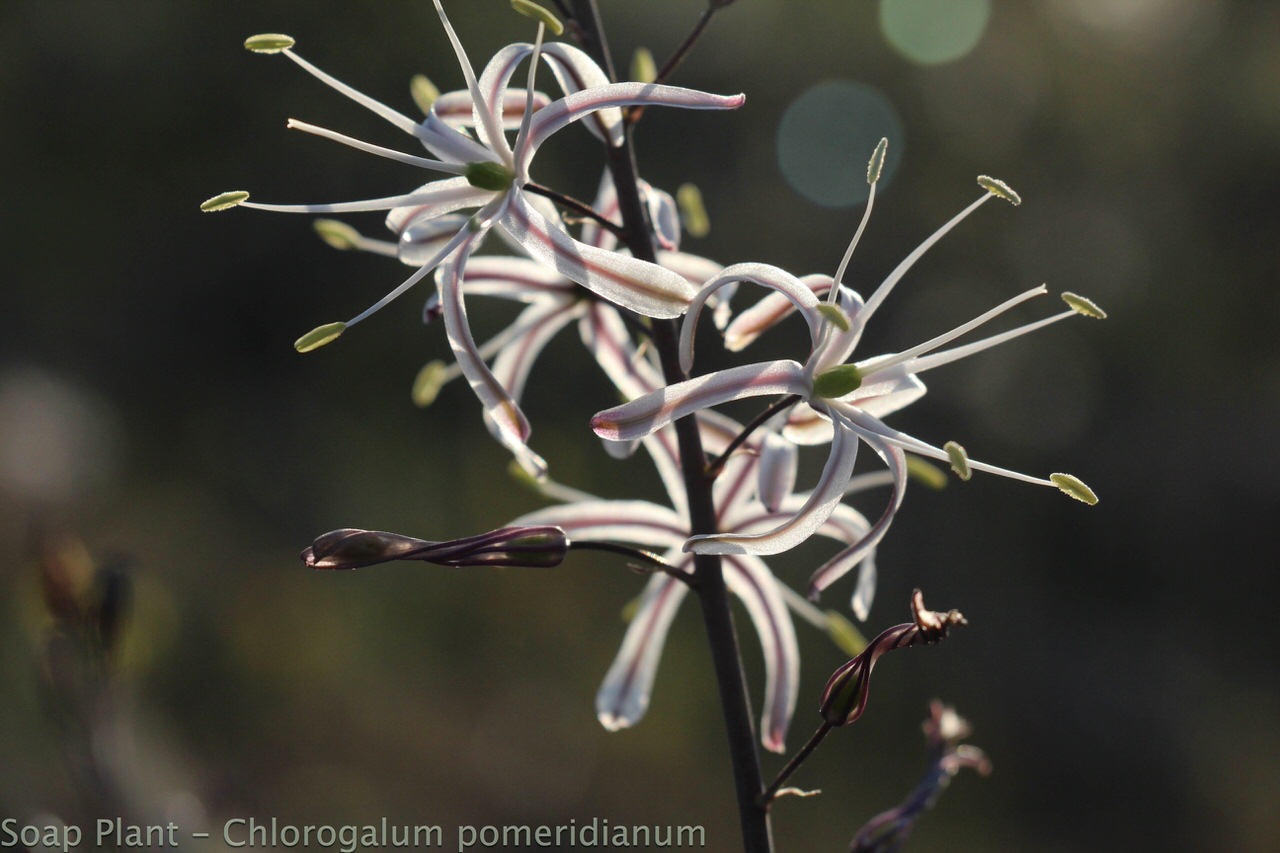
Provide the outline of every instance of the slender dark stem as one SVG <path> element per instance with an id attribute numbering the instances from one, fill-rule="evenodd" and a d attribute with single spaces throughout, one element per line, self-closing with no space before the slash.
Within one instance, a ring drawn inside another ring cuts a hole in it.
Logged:
<path id="1" fill-rule="evenodd" d="M 775 797 L 782 786 L 799 768 L 821 742 L 832 728 L 831 724 L 824 721 L 807 742 L 786 765 L 771 784 L 760 796 L 760 804 L 766 808 Z"/>
<path id="2" fill-rule="evenodd" d="M 788 395 L 772 404 L 755 418 L 736 436 L 719 456 L 708 465 L 706 473 L 709 478 L 713 479 L 718 476 L 729 458 L 746 440 L 752 433 L 776 415 L 796 404 L 803 398 L 799 395 Z"/>
<path id="3" fill-rule="evenodd" d="M 700 584 L 697 590 L 717 680 L 729 748 L 745 853 L 772 853 L 773 847 L 768 812 L 758 800 L 763 787 L 750 704 L 747 697 L 739 647 L 719 556 L 701 555 L 695 556 L 695 576 Z M 629 130 L 621 146 L 606 148 L 626 233 L 625 241 L 635 258 L 656 261 L 649 222 L 638 188 L 638 176 Z M 717 520 L 710 479 L 705 476 L 706 460 L 695 418 L 689 416 L 674 423 L 688 501 L 692 534 L 716 532 Z M 583 48 L 599 63 L 612 81 L 616 76 L 594 0 L 572 0 Z M 667 381 L 674 383 L 685 378 L 678 359 L 678 329 L 674 321 L 653 321 L 651 335 Z"/>
<path id="4" fill-rule="evenodd" d="M 687 572 L 683 571 L 650 552 L 629 546 L 611 542 L 574 540 L 569 543 L 569 550 L 593 550 L 619 554 L 647 564 L 693 588 L 697 586 L 695 578 Z"/>
<path id="5" fill-rule="evenodd" d="M 702 13 L 694 27 L 657 74 L 654 83 L 664 83 L 680 64 L 699 39 L 719 8 L 714 5 L 709 5 Z"/>
<path id="6" fill-rule="evenodd" d="M 605 217 L 589 205 L 577 199 L 554 190 L 532 181 L 523 184 L 522 189 L 545 197 L 560 205 L 596 222 L 620 239 L 625 239 L 625 231 L 623 227 Z"/>

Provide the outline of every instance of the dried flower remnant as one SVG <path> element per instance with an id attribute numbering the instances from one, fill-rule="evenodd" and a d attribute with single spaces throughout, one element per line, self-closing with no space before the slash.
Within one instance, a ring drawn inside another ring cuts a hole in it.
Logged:
<path id="1" fill-rule="evenodd" d="M 930 705 L 930 716 L 923 724 L 929 751 L 929 765 L 922 779 L 901 804 L 874 817 L 855 836 L 850 846 L 850 853 L 895 853 L 902 849 L 919 818 L 934 805 L 953 777 L 963 769 L 972 769 L 981 776 L 989 775 L 992 769 L 991 764 L 981 749 L 959 742 L 969 736 L 971 729 L 967 722 L 956 714 L 954 709 L 936 700 Z"/>
<path id="2" fill-rule="evenodd" d="M 863 652 L 835 671 L 825 687 L 820 705 L 820 712 L 824 720 L 832 726 L 842 726 L 855 722 L 865 711 L 869 694 L 869 684 L 871 673 L 878 659 L 887 652 L 916 645 L 934 644 L 946 638 L 953 626 L 968 624 L 962 614 L 954 609 L 944 613 L 927 610 L 924 606 L 921 590 L 916 589 L 911 600 L 912 622 L 900 624 L 884 631 L 869 643 Z"/>

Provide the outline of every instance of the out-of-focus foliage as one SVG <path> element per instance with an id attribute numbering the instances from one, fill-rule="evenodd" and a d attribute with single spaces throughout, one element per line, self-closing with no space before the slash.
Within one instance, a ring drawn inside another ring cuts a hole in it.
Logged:
<path id="1" fill-rule="evenodd" d="M 179 814 L 188 824 L 250 814 L 308 822 L 558 823 L 600 816 L 621 823 L 704 824 L 711 848 L 730 849 L 737 834 L 702 631 L 689 613 L 676 624 L 651 713 L 637 729 L 609 736 L 593 721 L 592 696 L 623 632 L 618 611 L 640 586 L 614 557 L 580 555 L 548 574 L 395 566 L 324 576 L 304 571 L 296 553 L 318 533 L 348 525 L 442 539 L 490 530 L 538 503 L 511 480 L 466 388 L 449 386 L 430 410 L 415 409 L 408 393 L 420 365 L 447 352 L 441 328 L 422 329 L 413 296 L 321 351 L 300 357 L 290 345 L 300 332 L 369 304 L 404 274 L 394 261 L 329 250 L 301 217 L 199 213 L 199 201 L 230 186 L 283 202 L 369 197 L 410 187 L 421 175 L 283 129 L 291 115 L 395 146 L 402 140 L 288 63 L 240 49 L 251 32 L 288 31 L 311 61 L 409 112 L 411 75 L 458 87 L 448 47 L 426 0 L 370 3 L 223 0 L 185 3 L 11 0 L 0 6 L 5 331 L 0 346 L 0 750 L 0 812 L 22 818 L 46 811 L 84 822 L 96 816 L 69 761 L 67 729 L 50 710 L 45 663 L 50 622 L 40 592 L 33 530 L 74 529 L 96 560 L 125 555 L 135 591 L 111 686 L 114 753 L 130 807 L 153 821 Z M 902 427 L 1023 471 L 1073 470 L 1101 494 L 1094 510 L 991 477 L 911 494 L 880 554 L 882 589 L 867 631 L 900 622 L 912 586 L 963 609 L 972 627 L 938 652 L 887 672 L 859 729 L 823 749 L 796 781 L 825 794 L 776 806 L 775 831 L 789 849 L 842 850 L 853 830 L 919 776 L 916 722 L 933 695 L 964 709 L 996 767 L 992 777 L 958 784 L 913 836 L 919 850 L 1276 850 L 1278 664 L 1267 611 L 1280 595 L 1269 529 L 1280 508 L 1280 350 L 1275 332 L 1280 305 L 1280 16 L 1272 4 L 1181 0 L 992 2 L 984 33 L 966 56 L 933 66 L 907 60 L 882 30 L 878 3 L 741 0 L 721 12 L 673 82 L 749 96 L 734 115 L 646 114 L 636 133 L 641 172 L 658 187 L 700 186 L 712 231 L 686 247 L 724 262 L 759 259 L 801 272 L 832 272 L 861 211 L 817 206 L 787 185 L 777 154 L 786 109 L 816 85 L 839 83 L 875 92 L 900 123 L 887 181 L 849 277 L 865 291 L 928 232 L 974 197 L 979 172 L 1007 179 L 1026 203 L 984 208 L 914 270 L 869 332 L 870 347 L 913 343 L 1038 282 L 1091 296 L 1111 314 L 1104 324 L 1071 324 L 955 367 Z M 566 335 L 537 367 L 528 400 L 535 441 L 559 480 L 600 494 L 658 490 L 644 464 L 609 463 L 585 424 L 612 397 Z M 622 67 L 638 45 L 663 60 L 702 8 L 697 0 L 600 1 Z M 539 156 L 538 180 L 589 198 L 599 177 L 593 138 L 564 132 Z M 473 59 L 532 33 L 500 0 L 449 4 Z M 841 657 L 820 635 L 802 633 L 808 704 Z M 801 551 L 778 571 L 798 585 L 821 556 Z M 860 170 L 871 149 L 859 136 L 835 154 Z M 474 322 L 497 330 L 508 315 L 474 300 Z M 792 745 L 819 720 L 802 702 Z M 747 649 L 754 697 L 761 674 Z"/>

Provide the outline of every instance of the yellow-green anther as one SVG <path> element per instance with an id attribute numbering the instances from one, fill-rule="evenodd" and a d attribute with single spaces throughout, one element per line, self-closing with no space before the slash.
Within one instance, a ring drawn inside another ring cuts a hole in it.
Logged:
<path id="1" fill-rule="evenodd" d="M 905 457 L 908 476 L 928 488 L 939 490 L 946 487 L 949 481 L 944 471 L 918 456 L 909 454 Z"/>
<path id="2" fill-rule="evenodd" d="M 421 408 L 429 407 L 436 399 L 445 382 L 447 371 L 446 365 L 442 361 L 436 360 L 425 364 L 418 373 L 413 383 L 411 395 L 414 405 Z M 514 468 L 524 474 L 523 469 L 517 464 Z"/>
<path id="3" fill-rule="evenodd" d="M 244 41 L 244 48 L 256 53 L 267 54 L 279 53 L 295 46 L 295 40 L 287 35 L 275 33 L 268 33 L 251 36 Z"/>
<path id="4" fill-rule="evenodd" d="M 850 365 L 846 364 L 833 367 L 815 377 L 813 384 L 814 393 L 819 397 L 828 398 L 841 398 L 861 386 L 862 376 L 856 365 Z"/>
<path id="5" fill-rule="evenodd" d="M 429 112 L 432 106 L 440 95 L 440 91 L 430 79 L 424 75 L 418 74 L 412 77 L 410 81 L 410 94 L 417 107 L 425 114 Z"/>
<path id="6" fill-rule="evenodd" d="M 884 164 L 887 150 L 888 138 L 882 138 L 877 145 L 868 164 L 867 177 L 868 184 L 875 184 L 880 179 Z"/>
<path id="7" fill-rule="evenodd" d="M 531 0 L 511 0 L 512 8 L 519 13 L 526 16 L 542 22 L 556 36 L 562 35 L 564 31 L 563 23 L 549 10 Z"/>
<path id="8" fill-rule="evenodd" d="M 952 469 L 961 481 L 967 481 L 971 478 L 972 474 L 967 453 L 961 445 L 954 441 L 949 441 L 944 444 L 943 448 L 947 454 Z"/>
<path id="9" fill-rule="evenodd" d="M 342 322 L 336 322 L 321 326 L 303 335 L 295 343 L 293 348 L 300 353 L 309 352 L 325 345 L 337 339 L 345 330 L 347 324 Z"/>
<path id="10" fill-rule="evenodd" d="M 867 640 L 859 630 L 845 617 L 833 609 L 825 611 L 827 634 L 834 644 L 842 651 L 852 658 L 863 652 L 867 645 Z"/>
<path id="11" fill-rule="evenodd" d="M 318 219 L 313 222 L 313 228 L 321 239 L 331 247 L 340 250 L 349 250 L 357 248 L 361 239 L 359 233 L 351 226 L 341 221 L 329 219 Z"/>
<path id="12" fill-rule="evenodd" d="M 977 179 L 978 185 L 988 192 L 1007 201 L 1016 206 L 1021 205 L 1021 197 L 1009 185 L 1002 181 L 985 175 L 980 175 Z"/>
<path id="13" fill-rule="evenodd" d="M 710 230 L 709 220 L 700 190 L 694 183 L 684 183 L 677 189 L 676 198 L 684 228 L 691 237 L 700 238 L 707 236 Z"/>
<path id="14" fill-rule="evenodd" d="M 1107 313 L 1092 301 L 1086 298 L 1070 292 L 1063 292 L 1060 297 L 1073 311 L 1084 316 L 1099 319 L 1106 319 Z"/>
<path id="15" fill-rule="evenodd" d="M 496 192 L 506 191 L 511 186 L 515 176 L 513 172 L 503 164 L 490 161 L 480 161 L 467 164 L 464 175 L 470 185 L 480 189 L 490 190 Z"/>
<path id="16" fill-rule="evenodd" d="M 201 203 L 200 210 L 206 212 L 212 212 L 225 210 L 238 206 L 249 198 L 250 194 L 245 191 L 228 191 L 215 196 Z"/>
<path id="17" fill-rule="evenodd" d="M 1075 499 L 1083 502 L 1091 506 L 1098 503 L 1098 497 L 1085 483 L 1070 474 L 1060 473 L 1050 474 L 1050 481 L 1064 493 Z"/>
<path id="18" fill-rule="evenodd" d="M 650 50 L 644 47 L 638 47 L 633 55 L 630 70 L 632 80 L 641 83 L 653 83 L 657 77 L 657 69 L 654 57 Z"/>
<path id="19" fill-rule="evenodd" d="M 819 314 L 828 322 L 837 327 L 840 331 L 845 332 L 849 331 L 850 327 L 847 316 L 838 306 L 827 302 L 821 302 L 815 307 Z"/>
<path id="20" fill-rule="evenodd" d="M 627 602 L 621 610 L 620 615 L 623 622 L 628 624 L 632 622 L 639 611 L 643 599 L 643 595 L 634 598 Z"/>

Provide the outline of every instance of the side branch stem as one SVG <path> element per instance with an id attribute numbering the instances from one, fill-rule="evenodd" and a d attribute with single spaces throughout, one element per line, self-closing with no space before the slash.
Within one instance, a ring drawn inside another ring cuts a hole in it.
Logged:
<path id="1" fill-rule="evenodd" d="M 768 811 L 760 801 L 763 791 L 756 736 L 742 668 L 741 657 L 719 556 L 699 555 L 694 559 L 697 589 L 718 686 L 728 740 L 745 853 L 772 853 L 773 847 Z M 656 262 L 649 221 L 638 188 L 638 175 L 629 127 L 622 146 L 607 148 L 610 169 L 617 192 L 626 241 L 635 258 Z M 695 418 L 691 416 L 675 422 L 682 472 L 688 498 L 692 533 L 716 533 L 717 523 L 710 479 L 706 477 L 706 460 Z M 594 0 L 573 0 L 572 6 L 584 49 L 602 66 L 611 81 L 617 78 Z M 651 334 L 667 381 L 674 383 L 685 378 L 678 359 L 678 328 L 674 321 L 653 321 Z"/>

